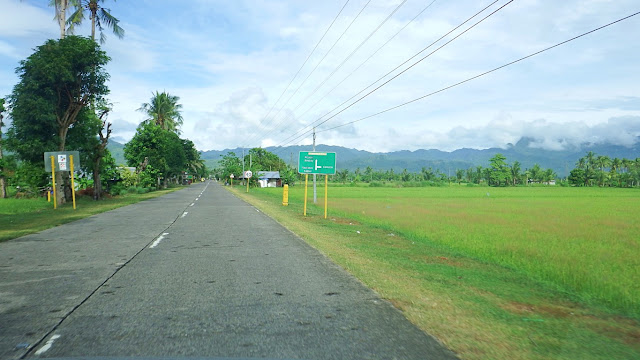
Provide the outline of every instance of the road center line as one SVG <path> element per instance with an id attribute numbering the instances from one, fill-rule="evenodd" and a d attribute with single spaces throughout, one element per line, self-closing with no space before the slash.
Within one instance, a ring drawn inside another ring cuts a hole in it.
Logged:
<path id="1" fill-rule="evenodd" d="M 169 235 L 169 233 L 164 233 L 158 237 L 149 247 L 150 248 L 154 248 L 163 240 L 166 235 Z"/>
<path id="2" fill-rule="evenodd" d="M 55 334 L 57 335 L 53 335 L 39 350 L 35 352 L 35 355 L 39 355 L 38 356 L 44 353 L 50 349 L 55 341 L 56 340 L 62 336 Z"/>
<path id="3" fill-rule="evenodd" d="M 190 206 L 194 206 L 195 204 L 196 203 L 191 203 Z"/>
<path id="4" fill-rule="evenodd" d="M 189 213 L 185 211 L 182 215 L 181 218 L 183 218 Z"/>

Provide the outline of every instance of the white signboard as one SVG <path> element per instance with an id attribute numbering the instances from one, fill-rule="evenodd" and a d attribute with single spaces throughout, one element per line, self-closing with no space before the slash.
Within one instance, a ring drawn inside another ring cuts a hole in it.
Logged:
<path id="1" fill-rule="evenodd" d="M 44 159 L 45 171 L 50 172 L 52 171 L 51 167 L 54 166 L 56 171 L 70 171 L 71 165 L 71 156 L 73 156 L 73 166 L 75 170 L 80 169 L 80 155 L 78 151 L 66 151 L 62 152 L 44 152 Z"/>
<path id="2" fill-rule="evenodd" d="M 252 171 L 245 171 L 244 176 L 246 178 L 251 178 L 252 176 Z"/>

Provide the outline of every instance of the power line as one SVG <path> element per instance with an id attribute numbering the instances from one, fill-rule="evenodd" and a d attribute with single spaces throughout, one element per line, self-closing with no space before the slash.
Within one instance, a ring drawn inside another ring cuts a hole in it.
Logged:
<path id="1" fill-rule="evenodd" d="M 376 113 L 365 117 L 323 130 L 316 130 L 316 133 L 328 131 L 371 118 L 407 105 L 450 89 L 466 83 L 489 74 L 517 63 L 545 52 L 595 32 L 638 15 L 640 12 L 637 12 L 589 31 L 569 39 L 543 49 L 505 64 L 472 77 L 430 93 L 395 106 Z"/>
<path id="2" fill-rule="evenodd" d="M 293 109 L 294 114 L 300 106 L 301 106 L 313 95 L 345 64 L 367 41 L 390 19 L 408 0 L 403 0 L 365 39 L 361 41 L 359 45 L 325 78 L 309 95 Z M 292 120 L 291 118 L 285 115 L 276 125 L 271 131 L 264 135 L 266 137 L 275 131 L 275 130 L 286 122 Z M 431 3 L 431 4 L 436 1 L 434 0 Z M 309 108 L 305 113 L 309 111 Z M 423 10 L 421 13 L 425 11 Z"/>
<path id="3" fill-rule="evenodd" d="M 439 47 L 389 79 L 363 96 L 328 118 L 322 121 L 320 121 L 323 117 L 328 115 L 368 89 L 400 67 L 426 50 L 463 25 L 483 12 L 494 4 L 500 0 L 496 0 L 453 29 L 407 60 L 377 80 L 373 83 L 330 111 L 313 122 L 314 126 L 319 126 L 334 118 L 338 115 L 351 107 L 387 84 L 435 53 L 461 36 L 514 1 L 514 0 L 509 1 L 460 33 Z M 290 143 L 298 139 L 302 136 L 299 136 L 288 143 Z M 308 131 L 301 135 L 303 136 L 309 133 Z"/>
<path id="4" fill-rule="evenodd" d="M 307 57 L 286 87 L 280 95 L 276 101 L 267 113 L 262 119 L 267 119 L 269 115 L 274 108 L 299 74 L 318 47 L 327 34 L 334 24 L 349 2 L 351 0 L 347 0 L 342 7 L 322 36 L 318 41 L 311 52 Z"/>
<path id="5" fill-rule="evenodd" d="M 343 32 L 333 44 L 312 70 L 307 76 L 294 91 L 282 107 L 278 111 L 273 117 L 274 120 L 280 112 L 285 108 L 288 103 L 299 90 L 306 82 L 333 49 L 359 17 L 369 4 L 373 0 L 369 0 L 362 8 L 358 14 L 354 18 L 351 22 L 345 29 Z"/>
<path id="6" fill-rule="evenodd" d="M 374 56 L 383 48 L 388 44 L 399 34 L 421 15 L 429 8 L 434 4 L 436 0 L 432 0 L 432 1 L 398 31 L 392 36 L 382 45 L 376 50 L 365 60 L 361 63 L 343 79 L 311 106 L 304 111 L 299 117 L 301 117 L 305 115 L 312 109 L 316 106 L 325 98 L 355 73 L 366 63 Z M 296 135 L 300 132 L 311 126 L 307 125 L 285 139 L 286 140 Z M 361 92 L 367 89 L 365 87 Z"/>
<path id="7" fill-rule="evenodd" d="M 386 22 L 405 4 L 407 0 L 403 0 L 383 21 L 344 59 L 317 87 L 293 110 L 294 112 L 303 104 L 308 100 L 308 98 L 315 94 L 317 90 L 325 84 L 345 63 L 366 43 Z"/>

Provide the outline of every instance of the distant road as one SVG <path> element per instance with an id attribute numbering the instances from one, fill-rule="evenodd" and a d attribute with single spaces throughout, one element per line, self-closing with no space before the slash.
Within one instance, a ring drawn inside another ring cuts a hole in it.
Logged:
<path id="1" fill-rule="evenodd" d="M 180 191 L 0 244 L 0 359 L 18 359 L 22 357 L 203 357 L 293 359 L 454 359 L 453 354 L 407 321 L 400 312 L 293 234 L 253 207 L 235 197 L 215 183 L 197 184 Z"/>

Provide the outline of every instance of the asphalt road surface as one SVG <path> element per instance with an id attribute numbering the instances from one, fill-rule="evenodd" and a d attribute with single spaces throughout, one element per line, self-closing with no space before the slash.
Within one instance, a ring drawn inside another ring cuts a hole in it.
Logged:
<path id="1" fill-rule="evenodd" d="M 169 357 L 303 359 L 454 359 L 453 353 L 408 322 L 399 311 L 296 236 L 253 207 L 235 197 L 215 182 L 197 184 L 173 193 L 0 244 L 0 359 L 82 357 Z"/>

